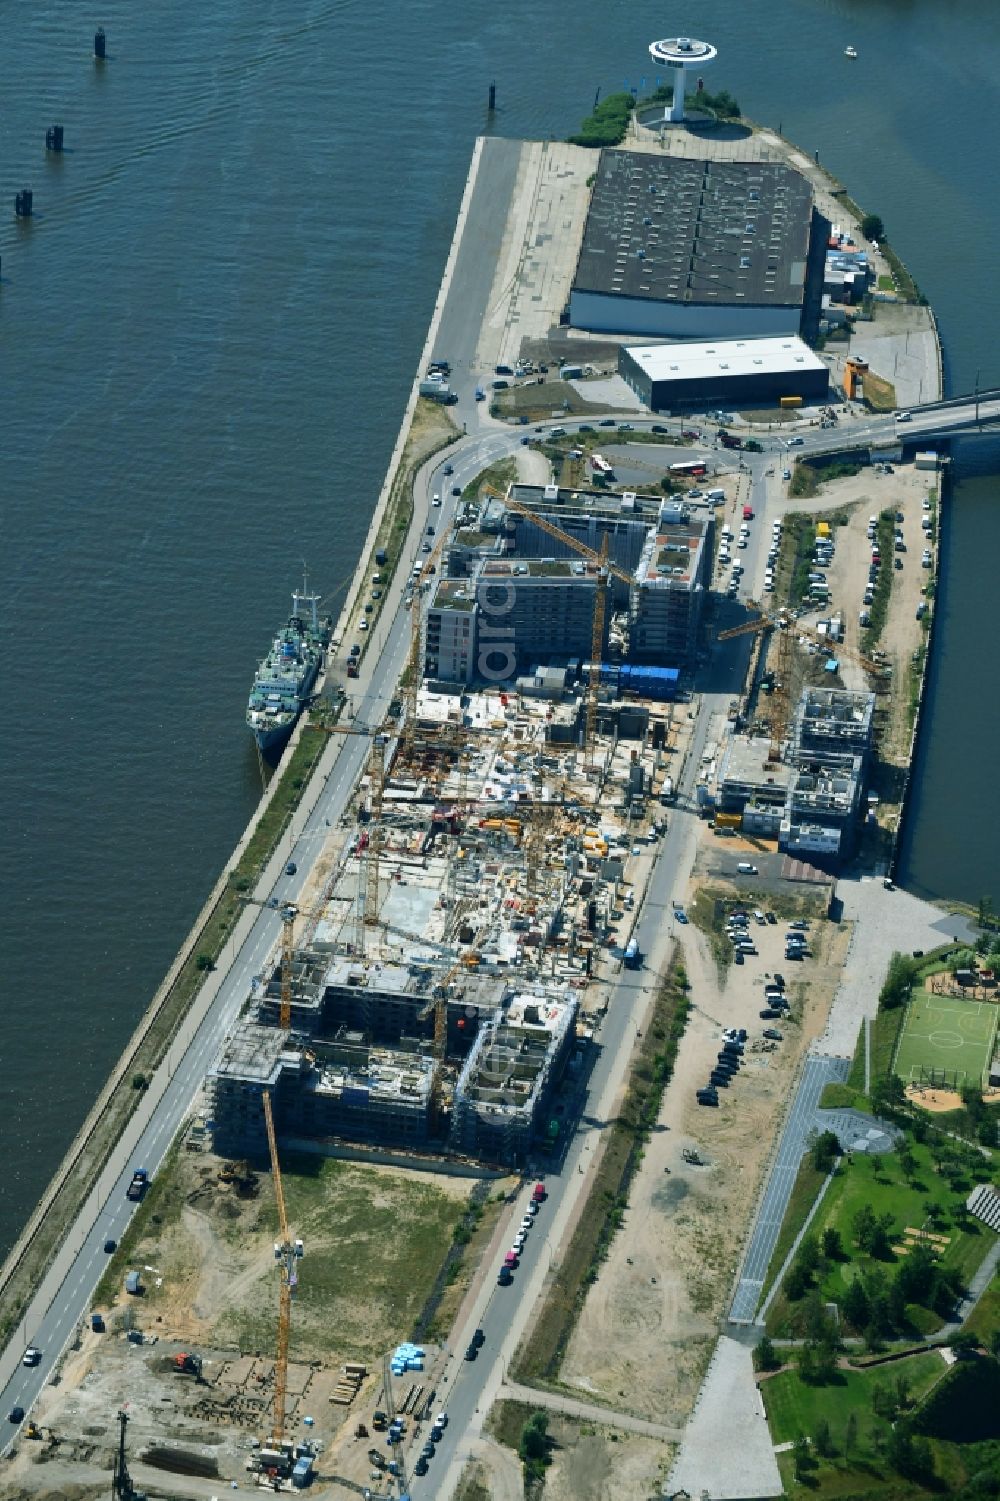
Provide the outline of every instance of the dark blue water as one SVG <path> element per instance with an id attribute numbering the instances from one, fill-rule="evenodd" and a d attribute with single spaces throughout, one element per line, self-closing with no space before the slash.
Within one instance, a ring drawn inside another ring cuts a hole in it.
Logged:
<path id="1" fill-rule="evenodd" d="M 497 130 L 517 136 L 566 135 L 602 91 L 647 79 L 646 44 L 669 28 L 705 35 L 721 49 L 710 82 L 731 89 L 748 112 L 814 151 L 885 224 L 939 314 L 953 390 L 1000 378 L 993 336 L 1000 308 L 992 250 L 1000 230 L 995 158 L 1000 132 L 1000 19 L 982 4 L 902 0 L 708 0 L 675 6 L 583 0 L 571 5 L 360 4 L 358 0 L 215 0 L 214 6 L 103 4 L 109 63 L 94 66 L 91 19 L 66 0 L 0 1 L 9 58 L 0 121 L 0 635 L 5 650 L 0 923 L 5 1019 L 0 1046 L 0 1106 L 7 1173 L 0 1213 L 0 1252 L 12 1240 L 161 977 L 260 794 L 259 771 L 242 721 L 250 675 L 305 560 L 330 599 L 354 568 L 429 319 L 490 80 L 498 84 Z M 987 830 L 1000 812 L 990 766 L 994 688 L 986 586 L 976 572 L 1000 541 L 992 470 L 962 479 L 948 543 L 949 576 L 906 867 L 922 890 L 975 897 L 994 879 Z M 13 193 L 32 184 L 36 219 L 14 224 Z M 67 154 L 45 159 L 44 127 L 65 125 Z M 971 705 L 991 733 L 971 733 Z"/>

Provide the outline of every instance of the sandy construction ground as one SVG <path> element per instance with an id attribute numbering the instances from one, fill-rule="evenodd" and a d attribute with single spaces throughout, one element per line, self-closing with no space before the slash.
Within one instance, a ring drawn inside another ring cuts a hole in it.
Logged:
<path id="1" fill-rule="evenodd" d="M 661 1492 L 673 1454 L 672 1446 L 653 1439 L 584 1425 L 553 1415 L 548 1430 L 554 1442 L 553 1463 L 546 1473 L 544 1501 L 642 1501 Z"/>
<path id="2" fill-rule="evenodd" d="M 797 509 L 812 515 L 846 506 L 852 508 L 849 524 L 833 528 L 836 545 L 835 560 L 826 572 L 832 601 L 804 618 L 810 624 L 839 612 L 844 620 L 847 647 L 858 652 L 862 635 L 859 621 L 871 558 L 871 543 L 866 535 L 869 517 L 889 508 L 904 517 L 897 525 L 903 533 L 906 549 L 882 560 L 883 569 L 890 569 L 892 584 L 888 614 L 878 646 L 891 662 L 897 708 L 887 741 L 883 742 L 882 754 L 897 762 L 905 759 L 909 745 L 909 728 L 905 713 L 907 676 L 912 655 L 925 637 L 915 612 L 933 572 L 920 564 L 927 543 L 921 525 L 923 499 L 937 489 L 938 476 L 909 464 L 894 465 L 891 476 L 866 467 L 859 474 L 826 484 L 814 500 L 789 503 L 789 510 Z M 861 666 L 845 655 L 841 661 L 840 678 L 848 689 L 867 690 L 867 676 Z M 903 561 L 901 570 L 895 567 L 896 559 Z"/>
<path id="3" fill-rule="evenodd" d="M 802 965 L 783 965 L 783 926 L 753 929 L 760 955 L 731 970 L 721 991 L 713 958 L 702 935 L 692 925 L 684 930 L 683 949 L 694 1005 L 679 1052 L 677 1066 L 632 1191 L 625 1222 L 586 1301 L 562 1367 L 562 1383 L 570 1390 L 587 1392 L 612 1407 L 668 1425 L 681 1425 L 689 1414 L 719 1329 L 759 1186 L 796 1068 L 809 1043 L 822 1031 L 849 941 L 849 930 L 815 923 L 812 934 L 819 955 Z M 721 1026 L 745 1026 L 751 1036 L 742 1071 L 723 1095 L 718 1111 L 697 1106 L 694 1089 L 704 1083 L 721 1042 Z M 764 972 L 787 970 L 792 1020 L 779 1022 L 785 1039 L 767 1052 L 761 1040 Z M 682 1149 L 695 1148 L 705 1165 L 686 1163 Z"/>

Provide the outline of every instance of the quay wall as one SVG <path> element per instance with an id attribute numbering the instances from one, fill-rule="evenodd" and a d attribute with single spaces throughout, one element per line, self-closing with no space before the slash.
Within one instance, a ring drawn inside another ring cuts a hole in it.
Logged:
<path id="1" fill-rule="evenodd" d="M 237 864 L 280 783 L 281 769 L 277 770 L 165 976 L 31 1215 L 0 1269 L 0 1302 L 16 1273 L 23 1267 L 40 1228 L 61 1194 L 70 1190 L 71 1180 L 94 1137 L 109 1101 L 117 1089 L 124 1087 L 141 1046 L 163 1008 L 183 967 L 195 953 L 202 933 L 222 899 L 233 867 Z M 421 357 L 383 483 L 359 557 L 360 563 L 337 622 L 335 634 L 341 637 L 366 580 L 365 562 L 373 549 L 392 492 L 417 403 L 420 380 L 433 349 L 465 227 L 485 141 L 481 137 L 476 140 L 449 253 Z M 308 814 L 341 747 L 338 737 L 329 737 L 332 743 L 314 767 L 311 782 L 299 804 L 298 812 Z M 303 728 L 299 722 L 281 763 L 286 767 Z M 244 923 L 254 924 L 256 913 L 248 911 L 233 933 L 237 938 Z M 207 991 L 203 985 L 188 1015 L 199 1010 L 199 1000 Z M 118 1143 L 110 1141 L 100 1167 Z M 85 1200 L 85 1188 L 79 1188 L 80 1202 Z M 44 1269 L 40 1266 L 34 1274 L 39 1279 Z M 144 1096 L 136 1092 L 137 1107 Z M 60 1246 L 69 1233 L 69 1221 Z"/>

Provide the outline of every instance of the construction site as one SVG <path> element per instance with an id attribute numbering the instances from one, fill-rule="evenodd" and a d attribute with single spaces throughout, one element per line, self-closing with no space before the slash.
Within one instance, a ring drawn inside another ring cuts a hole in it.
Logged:
<path id="1" fill-rule="evenodd" d="M 782 915 L 815 920 L 827 912 L 830 869 L 857 851 L 868 817 L 888 671 L 800 612 L 757 608 L 743 624 L 720 631 L 700 583 L 711 576 L 710 540 L 734 498 L 696 519 L 678 502 L 636 501 L 518 485 L 503 499 L 485 487 L 476 508 L 443 533 L 410 586 L 411 659 L 387 721 L 371 727 L 329 710 L 344 697 L 320 700 L 304 733 L 364 737 L 366 767 L 299 900 L 276 905 L 282 940 L 255 974 L 178 1151 L 101 1286 L 99 1324 L 81 1328 L 57 1389 L 45 1393 L 19 1466 L 36 1461 L 28 1494 L 43 1494 L 47 1463 L 85 1483 L 117 1462 L 134 1488 L 186 1476 L 293 1491 L 317 1478 L 384 1494 L 407 1475 L 407 1446 L 432 1418 L 452 1357 L 447 1342 L 516 1214 L 517 1175 L 542 1167 L 558 1174 L 575 1135 L 611 992 L 621 975 L 645 965 L 636 926 L 682 786 L 683 869 L 664 936 L 682 937 L 695 1003 L 661 1119 L 673 1129 L 653 1144 L 631 1191 L 636 1208 L 577 1318 L 559 1375 L 563 1386 L 677 1432 L 693 1408 L 784 1090 L 827 1018 L 849 934 L 817 932 L 807 981 L 788 986 L 783 1041 L 750 1040 L 737 1111 L 703 1115 L 687 1086 L 728 1026 L 737 1026 L 763 999 L 761 972 L 721 964 L 701 893 L 726 912 L 744 871 L 763 872 L 757 935 L 746 951 L 779 965 L 784 940 L 768 926 Z M 483 671 L 449 682 L 439 644 L 468 601 L 484 608 L 471 650 L 489 649 L 490 588 L 547 588 L 554 578 L 587 589 L 573 607 L 548 610 L 545 630 L 497 684 Z M 730 706 L 716 693 L 700 726 L 692 663 L 711 638 L 747 640 L 736 666 L 745 686 Z M 628 644 L 657 617 L 637 597 L 665 580 L 679 628 L 677 658 L 647 666 Z M 134 1394 L 133 1462 L 125 1457 L 116 1415 L 122 1389 Z M 673 1447 L 650 1437 L 635 1450 L 636 1465 L 663 1472 Z M 659 1262 L 665 1224 L 682 1230 L 669 1278 Z M 824 670 L 834 648 L 844 677 Z"/>
<path id="2" fill-rule="evenodd" d="M 582 560 L 560 582 L 586 582 L 584 622 L 566 618 L 563 640 L 531 589 L 531 575 L 513 573 L 513 610 L 528 588 L 525 620 L 542 620 L 550 651 L 563 665 L 543 676 L 533 647 L 509 689 L 444 683 L 438 678 L 440 610 L 431 609 L 423 632 L 419 602 L 450 539 L 444 533 L 413 585 L 411 662 L 402 693 L 401 727 L 329 726 L 329 733 L 371 734 L 368 769 L 334 838 L 332 867 L 307 907 L 283 911 L 283 943 L 253 983 L 239 1028 L 228 1039 L 206 1086 L 214 1149 L 223 1156 L 267 1159 L 262 1097 L 270 1097 L 281 1137 L 453 1155 L 499 1168 L 521 1166 L 535 1143 L 555 1148 L 565 1126 L 550 1109 L 554 1089 L 587 1031 L 580 1026 L 581 998 L 600 958 L 626 950 L 637 891 L 625 875 L 635 837 L 648 834 L 649 814 L 671 774 L 679 743 L 672 702 L 607 691 L 605 658 L 612 617 L 629 612 L 628 573 L 608 558 L 608 541 L 644 557 L 634 530 L 650 533 L 649 522 L 589 527 L 594 548 L 512 494 L 502 504 L 487 490 L 481 521 L 514 548 L 523 532 Z M 685 600 L 703 571 L 705 523 L 689 532 L 698 560 L 681 581 Z M 469 566 L 461 548 L 453 566 Z M 672 699 L 680 672 L 668 678 Z"/>

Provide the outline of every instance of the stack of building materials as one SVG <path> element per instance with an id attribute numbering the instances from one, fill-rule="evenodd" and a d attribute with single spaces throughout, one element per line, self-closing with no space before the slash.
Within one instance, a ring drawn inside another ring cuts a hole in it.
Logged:
<path id="1" fill-rule="evenodd" d="M 402 1376 L 408 1371 L 423 1371 L 425 1352 L 424 1348 L 409 1342 L 405 1342 L 396 1347 L 391 1358 L 390 1366 L 393 1375 Z"/>
<path id="2" fill-rule="evenodd" d="M 350 1405 L 358 1394 L 367 1373 L 366 1367 L 362 1364 L 354 1363 L 347 1363 L 341 1369 L 341 1374 L 335 1387 L 330 1396 L 330 1401 L 338 1405 Z"/>

